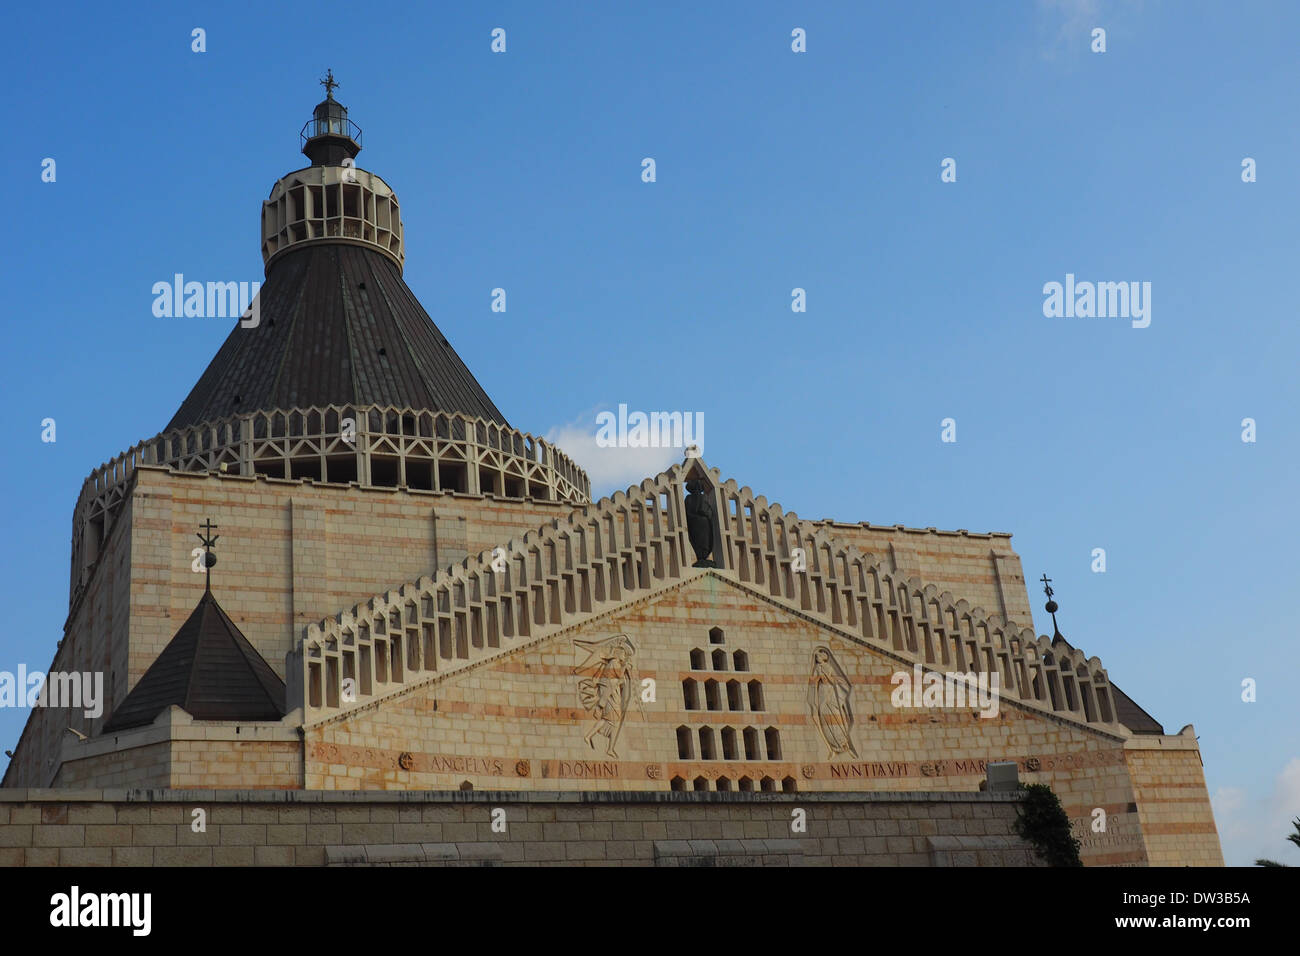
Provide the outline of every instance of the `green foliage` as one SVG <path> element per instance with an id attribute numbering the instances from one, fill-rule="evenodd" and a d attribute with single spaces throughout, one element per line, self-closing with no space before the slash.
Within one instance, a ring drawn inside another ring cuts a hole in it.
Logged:
<path id="1" fill-rule="evenodd" d="M 1082 866 L 1079 850 L 1080 842 L 1071 835 L 1069 820 L 1057 796 L 1047 784 L 1029 784 L 1022 787 L 1024 796 L 1015 826 L 1017 833 L 1032 844 L 1037 855 L 1049 865 L 1067 867 Z"/>

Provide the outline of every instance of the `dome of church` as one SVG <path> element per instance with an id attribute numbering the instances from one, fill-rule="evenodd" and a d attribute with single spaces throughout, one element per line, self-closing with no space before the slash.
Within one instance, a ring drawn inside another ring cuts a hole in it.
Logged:
<path id="1" fill-rule="evenodd" d="M 98 469 L 85 483 L 74 523 L 74 564 L 85 577 L 111 524 L 126 481 L 137 464 L 163 465 L 186 471 L 218 471 L 241 475 L 575 503 L 590 502 L 590 483 L 584 471 L 553 444 L 512 427 L 403 280 L 403 225 L 397 195 L 381 177 L 356 165 L 362 133 L 333 95 L 333 74 L 326 79 L 327 95 L 301 130 L 302 150 L 312 163 L 278 179 L 262 206 L 261 245 L 266 277 L 258 294 L 160 434 L 139 444 Z"/>
<path id="2" fill-rule="evenodd" d="M 397 195 L 380 177 L 355 165 L 361 134 L 333 95 L 334 78 L 329 74 L 326 98 L 303 129 L 303 151 L 313 163 L 278 180 L 262 209 L 262 251 L 267 275 L 254 312 L 237 324 L 167 426 L 166 433 L 189 429 L 216 430 L 211 443 L 237 451 L 237 436 L 270 442 L 229 460 L 245 473 L 369 484 L 587 501 L 587 477 L 560 451 L 511 427 L 403 280 L 403 228 Z M 374 436 L 383 447 L 363 448 Z"/>

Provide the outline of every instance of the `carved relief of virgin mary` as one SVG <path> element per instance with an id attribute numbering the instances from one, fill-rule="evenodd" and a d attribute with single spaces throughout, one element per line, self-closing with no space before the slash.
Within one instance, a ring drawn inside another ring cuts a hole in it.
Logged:
<path id="1" fill-rule="evenodd" d="M 819 646 L 814 650 L 812 672 L 807 693 L 810 712 L 828 748 L 828 760 L 847 752 L 855 758 L 859 757 L 852 741 L 853 716 L 851 705 L 851 683 L 827 646 Z"/>

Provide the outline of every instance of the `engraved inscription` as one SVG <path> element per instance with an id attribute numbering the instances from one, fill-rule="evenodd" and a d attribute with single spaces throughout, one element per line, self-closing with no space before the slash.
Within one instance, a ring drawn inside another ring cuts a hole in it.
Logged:
<path id="1" fill-rule="evenodd" d="M 477 773 L 496 775 L 502 775 L 504 763 L 501 759 L 491 758 L 484 759 L 469 757 L 458 757 L 438 755 L 430 755 L 427 759 L 430 772 Z"/>
<path id="2" fill-rule="evenodd" d="M 543 776 L 549 777 L 609 779 L 619 776 L 618 763 L 613 761 L 557 761 L 548 763 Z"/>
<path id="3" fill-rule="evenodd" d="M 840 779 L 866 777 L 893 777 L 906 775 L 908 765 L 904 762 L 889 762 L 885 763 L 864 763 L 834 764 L 830 765 L 831 778 Z"/>

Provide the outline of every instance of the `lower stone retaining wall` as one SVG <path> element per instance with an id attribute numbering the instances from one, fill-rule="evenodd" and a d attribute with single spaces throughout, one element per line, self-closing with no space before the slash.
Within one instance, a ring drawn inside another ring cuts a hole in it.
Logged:
<path id="1" fill-rule="evenodd" d="M 1012 793 L 951 793 L 490 792 L 190 790 L 0 790 L 0 866 L 123 866 L 358 865 L 453 866 L 482 865 L 783 866 L 1041 866 L 1028 844 L 1013 833 L 1019 795 Z"/>

